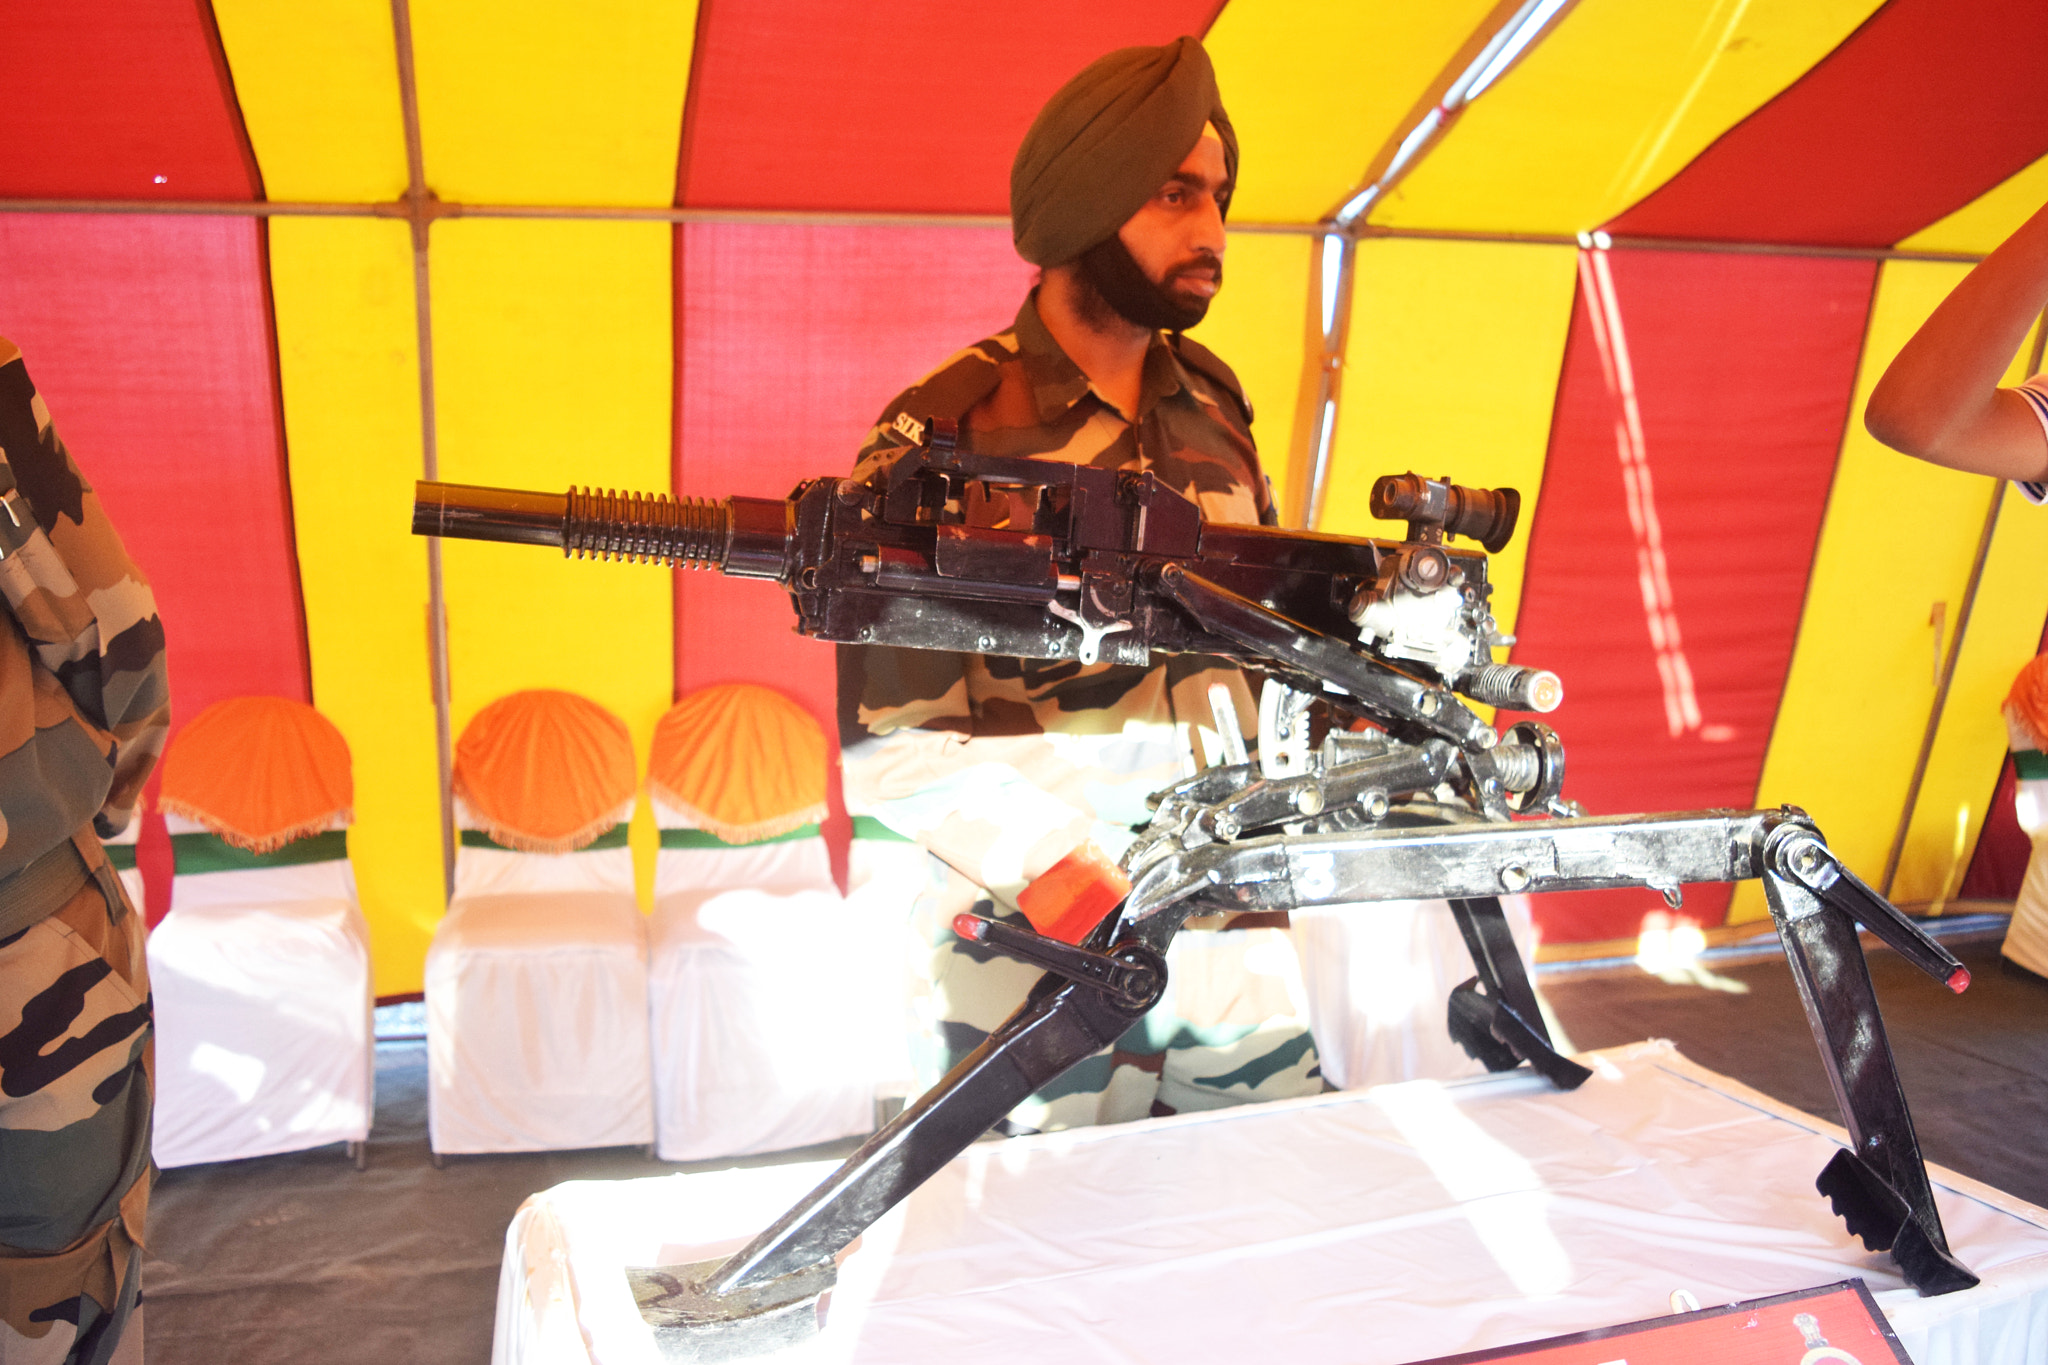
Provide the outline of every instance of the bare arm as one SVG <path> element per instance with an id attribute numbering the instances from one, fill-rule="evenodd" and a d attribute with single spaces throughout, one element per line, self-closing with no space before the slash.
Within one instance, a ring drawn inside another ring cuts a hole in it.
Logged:
<path id="1" fill-rule="evenodd" d="M 2009 363 L 2048 300 L 2048 207 L 2042 208 L 1966 277 L 1906 344 L 1873 390 L 1864 419 L 1873 437 L 1898 451 L 1947 467 L 2019 480 L 2048 478 L 2048 437 L 2023 396 L 1997 387 Z"/>

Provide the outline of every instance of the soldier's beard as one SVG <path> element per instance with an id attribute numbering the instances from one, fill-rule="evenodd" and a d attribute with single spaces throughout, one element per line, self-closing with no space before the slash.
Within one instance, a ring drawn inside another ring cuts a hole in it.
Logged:
<path id="1" fill-rule="evenodd" d="M 1155 284 L 1133 258 L 1119 237 L 1114 235 L 1080 255 L 1078 277 L 1084 287 L 1081 311 L 1088 318 L 1092 304 L 1099 303 L 1125 320 L 1142 328 L 1181 331 L 1198 324 L 1205 317 L 1210 299 L 1182 294 L 1171 287 L 1179 267 L 1168 274 L 1166 285 Z M 1219 286 L 1221 282 L 1221 261 L 1205 256 L 1192 263 L 1214 268 Z"/>

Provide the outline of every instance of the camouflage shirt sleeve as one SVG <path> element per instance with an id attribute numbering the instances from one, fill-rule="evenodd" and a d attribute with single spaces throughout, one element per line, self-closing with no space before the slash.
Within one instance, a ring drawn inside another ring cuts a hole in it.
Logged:
<path id="1" fill-rule="evenodd" d="M 96 810 L 96 826 L 103 837 L 125 828 L 167 736 L 169 704 L 164 638 L 150 586 L 130 558 L 93 490 L 65 448 L 15 346 L 0 339 L 0 590 L 14 626 L 9 659 L 0 662 L 0 710 L 18 713 L 0 719 L 0 813 L 8 814 L 25 794 L 5 790 L 33 770 L 45 785 L 106 786 Z M 42 745 L 44 761 L 32 768 L 5 760 L 68 718 L 83 728 L 104 767 L 75 773 L 84 750 L 75 745 Z M 74 760 L 54 766 L 47 760 L 59 752 Z"/>

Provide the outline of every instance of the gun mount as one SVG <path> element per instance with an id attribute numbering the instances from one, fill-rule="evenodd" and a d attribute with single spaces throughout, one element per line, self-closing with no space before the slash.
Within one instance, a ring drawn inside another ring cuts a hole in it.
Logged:
<path id="1" fill-rule="evenodd" d="M 1466 703 L 1544 713 L 1563 699 L 1554 673 L 1491 661 L 1503 638 L 1490 612 L 1486 554 L 1508 544 L 1520 506 L 1514 490 L 1478 490 L 1407 474 L 1377 481 L 1373 510 L 1409 522 L 1402 542 L 1216 524 L 1150 474 L 966 453 L 951 423 L 899 420 L 901 455 L 869 478 L 807 480 L 783 500 L 737 497 L 716 501 L 573 490 L 561 495 L 420 483 L 415 532 L 555 546 L 566 554 L 678 564 L 773 581 L 790 594 L 801 633 L 828 641 L 1145 666 L 1156 653 L 1220 655 L 1264 674 L 1258 757 L 1209 768 L 1155 796 L 1155 814 L 1122 860 L 1132 891 L 1076 947 L 967 923 L 960 932 L 1047 971 L 1014 1016 L 755 1241 L 724 1261 L 628 1272 L 669 1359 L 729 1360 L 771 1349 L 811 1330 L 838 1251 L 1026 1097 L 1119 1036 L 1163 988 L 1167 944 L 1197 914 L 1446 898 L 1474 959 L 1475 976 L 1451 992 L 1448 1028 L 1466 1050 L 1495 1071 L 1524 1064 L 1567 1090 L 1589 1074 L 1554 1049 L 1500 907 L 1500 894 L 1629 886 L 1656 888 L 1675 906 L 1683 883 L 1760 878 L 1853 1144 L 1827 1165 L 1816 1185 L 1869 1249 L 1888 1251 L 1921 1294 L 1945 1294 L 1978 1282 L 1949 1252 L 1856 934 L 1859 924 L 1956 992 L 1969 984 L 1962 963 L 1845 867 L 1797 808 L 1588 818 L 1563 796 L 1564 749 L 1555 732 L 1533 719 L 1494 728 Z M 1309 744 L 1311 703 L 1365 724 Z"/>

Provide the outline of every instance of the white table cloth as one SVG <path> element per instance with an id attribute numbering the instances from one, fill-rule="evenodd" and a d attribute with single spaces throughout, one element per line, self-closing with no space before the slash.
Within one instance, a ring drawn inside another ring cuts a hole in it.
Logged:
<path id="1" fill-rule="evenodd" d="M 162 1168 L 296 1151 L 331 1143 L 364 1141 L 369 1131 L 374 1073 L 371 1020 L 373 1003 L 367 930 L 346 860 L 175 876 L 171 912 L 149 934 L 147 949 L 156 1021 L 156 1101 L 152 1155 Z"/>
<path id="2" fill-rule="evenodd" d="M 633 897 L 631 850 L 622 848 L 550 856 L 463 847 L 458 860 L 456 895 L 427 952 L 424 989 L 429 1061 L 429 1142 L 436 1154 L 576 1149 L 650 1143 L 654 1138 L 647 1014 L 646 922 Z"/>
<path id="3" fill-rule="evenodd" d="M 1709 1306 L 1862 1276 L 1919 1365 L 2041 1365 L 2048 1360 L 2048 1212 L 1936 1167 L 1937 1200 L 1956 1253 L 1985 1279 L 1972 1291 L 1924 1300 L 1903 1284 L 1887 1256 L 1864 1251 L 1811 1186 L 1842 1134 L 1650 1042 L 1587 1055 L 1595 1077 L 1568 1095 L 1522 1073 L 1445 1084 L 1431 1081 L 976 1145 L 874 1226 L 844 1258 L 823 1333 L 782 1360 L 945 1365 L 1048 1361 L 1388 1365 L 1661 1315 L 1681 1287 Z M 832 1168 L 810 1163 L 623 1182 L 570 1182 L 528 1199 L 508 1231 L 493 1354 L 498 1365 L 642 1365 L 657 1358 L 621 1269 L 705 1259 L 739 1247 Z"/>

